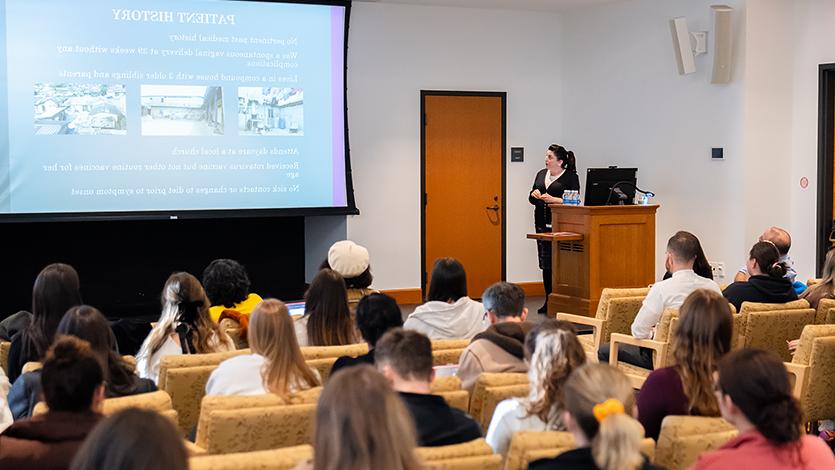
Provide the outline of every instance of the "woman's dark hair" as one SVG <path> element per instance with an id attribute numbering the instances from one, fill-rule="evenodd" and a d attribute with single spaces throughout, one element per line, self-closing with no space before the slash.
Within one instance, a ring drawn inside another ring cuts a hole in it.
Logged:
<path id="1" fill-rule="evenodd" d="M 792 395 L 787 371 L 781 359 L 773 353 L 755 349 L 742 349 L 730 353 L 721 360 L 718 367 L 720 393 L 730 396 L 735 405 L 766 439 L 776 445 L 798 442 L 802 435 L 801 428 L 804 418 L 800 404 Z"/>
<path id="2" fill-rule="evenodd" d="M 576 173 L 576 160 L 573 151 L 568 151 L 563 147 L 559 145 L 555 144 L 551 144 L 548 148 L 548 150 L 553 152 L 557 160 L 561 163 L 561 167 L 566 170 L 570 172 Z"/>
<path id="3" fill-rule="evenodd" d="M 457 260 L 450 257 L 436 259 L 433 268 L 427 297 L 427 301 L 440 301 L 445 302 L 450 300 L 455 301 L 468 295 L 467 288 L 466 272 L 463 265 Z"/>
<path id="4" fill-rule="evenodd" d="M 749 254 L 750 258 L 756 261 L 760 271 L 764 274 L 774 278 L 782 278 L 786 275 L 787 269 L 786 265 L 779 261 L 780 255 L 779 250 L 773 242 L 765 241 L 759 241 L 753 245 Z"/>
<path id="5" fill-rule="evenodd" d="M 57 339 L 47 352 L 41 371 L 42 392 L 49 409 L 53 411 L 81 412 L 91 410 L 94 392 L 104 381 L 102 368 L 99 359 L 87 342 L 71 336 L 66 336 Z"/>
<path id="6" fill-rule="evenodd" d="M 305 295 L 305 316 L 308 316 L 307 331 L 309 346 L 328 346 L 352 344 L 355 340 L 354 335 L 353 323 L 347 300 L 347 293 L 343 277 L 337 272 L 330 269 L 324 269 L 319 271 L 313 279 Z"/>
<path id="7" fill-rule="evenodd" d="M 98 309 L 87 305 L 71 307 L 63 317 L 56 331 L 56 336 L 72 336 L 88 342 L 94 354 L 98 357 L 103 369 L 104 379 L 107 383 L 107 392 L 109 396 L 120 396 L 128 394 L 135 388 L 138 378 L 133 371 L 134 367 L 126 362 L 117 352 L 115 337 L 106 319 Z"/>
<path id="8" fill-rule="evenodd" d="M 402 327 L 403 322 L 401 312 L 395 300 L 391 297 L 387 295 L 379 293 L 373 293 L 363 297 L 359 302 L 356 309 L 356 320 L 357 326 L 364 340 L 373 348 L 384 333 L 393 328 Z"/>
<path id="9" fill-rule="evenodd" d="M 79 278 L 75 269 L 71 265 L 56 263 L 47 266 L 41 270 L 34 283 L 32 294 L 32 322 L 26 330 L 25 340 L 22 346 L 24 357 L 33 357 L 42 358 L 53 341 L 57 327 L 63 316 L 68 309 L 82 303 Z"/>
<path id="10" fill-rule="evenodd" d="M 188 468 L 188 456 L 179 433 L 170 420 L 156 412 L 137 408 L 129 408 L 105 419 L 90 433 L 76 454 L 69 468 L 75 470 L 119 469 L 124 470 L 182 470 Z"/>
<path id="11" fill-rule="evenodd" d="M 713 279 L 712 269 L 708 261 L 698 238 L 690 232 L 683 231 L 679 231 L 668 240 L 667 250 L 674 254 L 679 261 L 686 261 L 693 260 L 693 269 L 696 274 L 707 279 Z"/>
<path id="12" fill-rule="evenodd" d="M 221 306 L 232 308 L 236 304 L 246 300 L 249 294 L 250 282 L 247 272 L 243 265 L 232 259 L 216 259 L 205 268 L 202 274 L 202 284 L 208 298 L 213 306 Z"/>
<path id="13" fill-rule="evenodd" d="M 356 276 L 348 278 L 344 278 L 344 281 L 348 289 L 365 289 L 369 287 L 373 281 L 373 277 L 371 273 L 370 265 L 363 272 Z M 326 258 L 321 264 L 319 268 L 320 270 L 325 269 L 333 269 Z"/>

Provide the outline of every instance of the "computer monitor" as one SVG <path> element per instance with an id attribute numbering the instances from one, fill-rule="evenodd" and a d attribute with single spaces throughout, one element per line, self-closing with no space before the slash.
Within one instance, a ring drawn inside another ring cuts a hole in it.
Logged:
<path id="1" fill-rule="evenodd" d="M 300 317 L 304 315 L 305 311 L 305 301 L 299 301 L 297 302 L 290 302 L 286 304 L 288 308 L 290 316 L 293 317 Z"/>
<path id="2" fill-rule="evenodd" d="M 587 173 L 584 205 L 590 206 L 634 204 L 635 191 L 637 180 L 636 176 L 637 168 L 624 168 L 610 167 L 608 168 L 588 168 Z"/>

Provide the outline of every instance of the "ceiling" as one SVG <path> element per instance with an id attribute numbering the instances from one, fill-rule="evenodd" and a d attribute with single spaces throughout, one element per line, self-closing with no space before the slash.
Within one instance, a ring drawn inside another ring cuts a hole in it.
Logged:
<path id="1" fill-rule="evenodd" d="M 588 6 L 626 1 L 624 0 L 353 0 L 359 2 L 398 4 L 404 4 L 427 5 L 457 7 L 491 9 L 529 10 L 544 11 L 562 11 L 583 6 Z"/>

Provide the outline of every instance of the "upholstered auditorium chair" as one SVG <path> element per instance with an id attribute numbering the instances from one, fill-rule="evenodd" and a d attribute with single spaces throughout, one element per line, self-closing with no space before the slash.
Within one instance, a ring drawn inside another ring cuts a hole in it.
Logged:
<path id="1" fill-rule="evenodd" d="M 459 378 L 455 376 L 437 377 L 433 382 L 431 390 L 432 394 L 438 395 L 444 398 L 448 405 L 465 412 L 469 412 L 469 392 L 461 388 L 461 382 Z"/>
<path id="2" fill-rule="evenodd" d="M 573 323 L 590 326 L 594 329 L 592 335 L 577 335 L 590 361 L 597 362 L 597 352 L 602 344 L 609 344 L 611 333 L 631 334 L 631 325 L 640 308 L 642 303 L 648 292 L 649 288 L 635 288 L 619 289 L 603 288 L 596 313 L 594 318 L 578 315 L 558 312 L 555 318 Z"/>
<path id="3" fill-rule="evenodd" d="M 743 302 L 739 312 L 742 316 L 742 320 L 741 331 L 745 331 L 747 327 L 747 321 L 749 313 L 751 312 L 783 310 L 805 309 L 810 308 L 809 302 L 804 299 L 800 299 L 781 304 L 750 302 Z"/>
<path id="4" fill-rule="evenodd" d="M 11 343 L 7 341 L 0 341 L 0 368 L 1 366 L 6 373 L 8 370 L 8 357 Z"/>
<path id="5" fill-rule="evenodd" d="M 206 455 L 194 456 L 189 459 L 189 470 L 253 470 L 257 469 L 284 470 L 293 470 L 301 462 L 313 458 L 313 448 L 308 444 L 296 446 L 270 450 L 212 455 Z"/>
<path id="6" fill-rule="evenodd" d="M 668 309 L 663 312 L 660 322 L 656 328 L 655 339 L 639 339 L 632 336 L 618 333 L 612 333 L 610 339 L 611 346 L 609 363 L 622 371 L 629 379 L 634 389 L 640 389 L 647 377 L 652 371 L 617 360 L 617 353 L 621 345 L 630 345 L 647 348 L 653 350 L 653 369 L 657 369 L 671 365 L 674 361 L 671 342 L 673 327 L 677 326 L 679 309 Z"/>
<path id="7" fill-rule="evenodd" d="M 668 416 L 663 420 L 653 463 L 669 470 L 684 470 L 694 463 L 702 453 L 716 449 L 737 436 L 738 430 L 722 418 L 690 416 Z"/>
<path id="8" fill-rule="evenodd" d="M 544 431 L 546 432 L 520 431 L 513 434 L 503 470 L 522 470 L 527 469 L 529 464 L 537 459 L 552 458 L 575 447 L 574 439 L 570 432 Z M 655 441 L 650 438 L 644 438 L 641 443 L 641 452 L 650 460 L 654 459 L 655 449 Z"/>
<path id="9" fill-rule="evenodd" d="M 433 366 L 440 366 L 459 363 L 460 357 L 464 350 L 469 344 L 471 340 L 461 339 L 451 339 L 447 340 L 432 340 L 432 344 Z"/>
<path id="10" fill-rule="evenodd" d="M 303 356 L 306 361 L 317 359 L 330 358 L 337 358 L 343 356 L 349 356 L 354 357 L 368 353 L 368 345 L 365 343 L 357 343 L 355 344 L 336 346 L 309 346 L 300 348 Z"/>
<path id="11" fill-rule="evenodd" d="M 447 446 L 431 447 L 421 447 L 414 450 L 417 456 L 424 464 L 426 469 L 465 470 L 483 470 L 490 469 L 501 470 L 501 456 L 493 453 L 492 449 L 482 437 L 469 442 Z"/>
<path id="12" fill-rule="evenodd" d="M 805 326 L 815 323 L 815 310 L 810 308 L 803 309 L 759 311 L 748 312 L 747 319 L 742 321 L 746 324 L 742 347 L 762 349 L 776 354 L 787 362 L 791 360 L 791 354 L 787 346 L 788 341 L 799 338 Z"/>
<path id="13" fill-rule="evenodd" d="M 835 299 L 821 299 L 818 304 L 816 311 L 816 315 L 815 324 L 830 324 L 835 323 L 835 312 L 830 313 L 831 309 L 835 309 Z"/>
<path id="14" fill-rule="evenodd" d="M 806 415 L 806 419 L 814 424 L 817 420 L 832 419 L 835 415 L 835 397 L 832 392 L 835 386 L 835 325 L 807 325 L 803 330 L 796 350 L 791 362 L 785 364 L 789 373 L 794 379 L 793 395 L 800 400 Z"/>
<path id="15" fill-rule="evenodd" d="M 469 414 L 480 424 L 483 430 L 488 429 L 493 414 L 498 403 L 507 398 L 528 396 L 529 390 L 529 382 L 526 373 L 481 373 L 477 379 L 470 398 Z"/>
<path id="16" fill-rule="evenodd" d="M 200 438 L 209 454 L 229 453 L 273 449 L 312 443 L 316 404 L 298 404 L 236 409 L 220 409 L 209 412 L 204 435 Z"/>
<path id="17" fill-rule="evenodd" d="M 140 408 L 155 411 L 169 419 L 176 425 L 178 425 L 178 416 L 176 410 L 173 409 L 170 396 L 164 390 L 140 394 L 106 399 L 102 403 L 102 414 L 108 416 L 129 408 Z M 45 402 L 40 402 L 35 405 L 32 412 L 33 416 L 42 414 L 48 412 L 48 407 Z"/>

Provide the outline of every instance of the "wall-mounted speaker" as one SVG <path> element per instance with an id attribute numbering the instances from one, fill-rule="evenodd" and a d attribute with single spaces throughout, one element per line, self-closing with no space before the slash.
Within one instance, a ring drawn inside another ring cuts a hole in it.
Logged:
<path id="1" fill-rule="evenodd" d="M 714 25 L 714 35 L 713 66 L 711 83 L 720 84 L 729 83 L 731 80 L 732 66 L 732 18 L 734 9 L 726 5 L 712 5 Z"/>
<path id="2" fill-rule="evenodd" d="M 681 75 L 693 73 L 696 71 L 694 56 L 690 42 L 690 36 L 686 17 L 677 17 L 670 20 L 670 26 L 673 40 L 673 44 L 678 67 L 678 71 Z"/>

